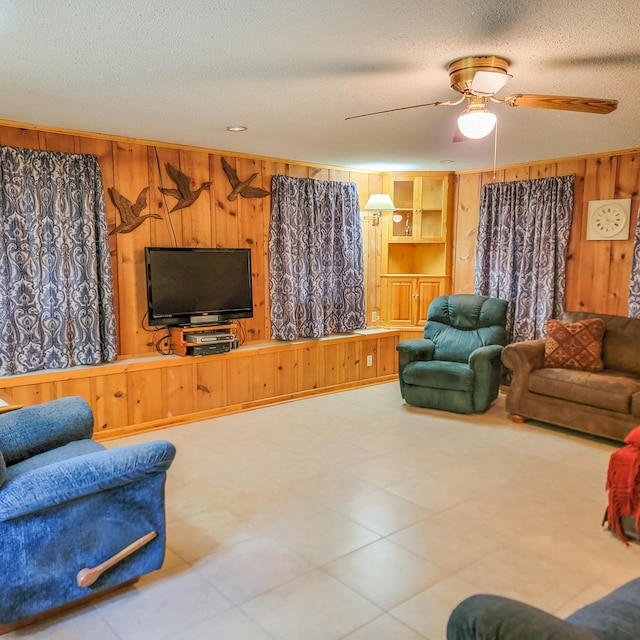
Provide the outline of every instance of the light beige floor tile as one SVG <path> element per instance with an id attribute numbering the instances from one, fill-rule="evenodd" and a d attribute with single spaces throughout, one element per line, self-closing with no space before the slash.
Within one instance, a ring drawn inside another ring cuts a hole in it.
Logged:
<path id="1" fill-rule="evenodd" d="M 167 526 L 167 546 L 188 563 L 191 564 L 225 546 L 229 546 L 249 538 L 256 534 L 256 530 L 245 523 L 241 518 L 225 509 L 219 508 L 214 508 L 183 519 L 172 521 Z"/>
<path id="2" fill-rule="evenodd" d="M 386 540 L 380 540 L 335 561 L 324 567 L 327 572 L 386 611 L 426 589 L 449 575 L 447 571 Z"/>
<path id="3" fill-rule="evenodd" d="M 239 604 L 286 582 L 305 574 L 314 568 L 312 564 L 300 555 L 271 538 L 266 536 L 252 538 L 229 547 L 221 549 L 201 560 L 194 565 L 198 573 L 206 579 L 210 584 L 214 585 L 235 604 Z"/>
<path id="4" fill-rule="evenodd" d="M 503 595 L 522 601 L 549 612 L 553 612 L 584 590 L 585 586 L 591 584 L 593 573 L 586 569 L 580 570 L 567 561 L 561 561 L 555 556 L 550 556 L 521 549 L 505 548 L 494 552 L 463 568 L 456 575 L 474 585 L 481 591 Z"/>
<path id="5" fill-rule="evenodd" d="M 114 597 L 96 604 L 96 609 L 121 640 L 164 640 L 213 616 L 232 607 L 232 603 L 213 586 L 193 570 L 186 566 L 171 573 L 165 572 L 161 578 L 155 576 L 143 577 L 136 586 Z"/>
<path id="6" fill-rule="evenodd" d="M 521 534 L 511 540 L 510 546 L 517 549 L 524 549 L 549 558 L 557 558 L 559 562 L 569 565 L 576 571 L 589 573 L 591 580 L 614 574 L 621 564 L 635 560 L 633 550 L 606 531 L 600 528 L 594 520 L 590 532 L 578 532 L 565 522 L 552 522 L 545 528 Z M 640 576 L 640 562 L 638 562 L 638 573 Z"/>
<path id="7" fill-rule="evenodd" d="M 458 513 L 446 511 L 423 520 L 392 535 L 389 539 L 416 554 L 450 571 L 456 571 L 501 547 L 504 542 L 503 538 L 495 539 L 482 534 L 470 527 L 468 522 Z"/>
<path id="8" fill-rule="evenodd" d="M 386 491 L 380 490 L 336 506 L 335 510 L 373 531 L 381 535 L 386 536 L 416 523 L 428 517 L 432 512 L 414 503 Z"/>
<path id="9" fill-rule="evenodd" d="M 424 471 L 422 465 L 416 469 L 408 466 L 401 460 L 390 454 L 384 454 L 367 460 L 358 464 L 345 467 L 344 471 L 349 474 L 379 488 L 384 488 L 420 474 Z"/>
<path id="10" fill-rule="evenodd" d="M 352 633 L 346 636 L 343 640 L 423 640 L 425 636 L 420 635 L 389 615 L 383 615 Z"/>
<path id="11" fill-rule="evenodd" d="M 89 637 L 93 640 L 119 640 L 118 636 L 92 605 L 54 616 L 44 621 L 21 628 L 2 636 L 3 640 L 23 640 L 27 638 L 31 640 L 85 640 Z"/>
<path id="12" fill-rule="evenodd" d="M 235 607 L 201 623 L 196 626 L 174 636 L 169 640 L 273 640 L 273 637 L 252 620 L 240 609 Z"/>
<path id="13" fill-rule="evenodd" d="M 456 576 L 450 576 L 406 602 L 393 609 L 389 614 L 398 619 L 430 640 L 446 640 L 446 627 L 451 611 L 465 598 L 478 592 L 476 587 Z"/>
<path id="14" fill-rule="evenodd" d="M 381 615 L 382 611 L 374 605 L 319 569 L 270 591 L 242 605 L 242 609 L 254 620 L 278 640 L 337 640 Z"/>
<path id="15" fill-rule="evenodd" d="M 453 473 L 448 473 L 441 471 L 435 471 L 420 475 L 391 486 L 387 487 L 388 491 L 416 504 L 421 506 L 433 513 L 443 511 L 464 502 L 476 494 L 475 484 L 461 482 L 459 478 Z"/>
<path id="16" fill-rule="evenodd" d="M 333 507 L 337 505 L 371 493 L 377 489 L 374 485 L 337 470 L 330 470 L 318 476 L 297 483 L 295 489 L 298 494 L 304 496 L 309 500 L 316 502 L 326 507 Z"/>
<path id="17" fill-rule="evenodd" d="M 331 510 L 326 510 L 309 518 L 291 523 L 280 527 L 272 533 L 278 540 L 315 564 L 321 566 L 379 539 L 377 534 L 342 515 Z"/>

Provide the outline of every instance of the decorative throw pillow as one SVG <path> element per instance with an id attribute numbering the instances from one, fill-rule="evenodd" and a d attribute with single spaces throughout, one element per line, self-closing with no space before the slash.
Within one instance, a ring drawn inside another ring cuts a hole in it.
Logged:
<path id="1" fill-rule="evenodd" d="M 564 322 L 550 318 L 547 323 L 547 335 L 545 350 L 544 366 L 548 367 L 574 369 L 588 371 L 598 371 L 603 369 L 602 350 L 602 345 L 605 328 L 604 322 L 600 317 L 573 322 Z"/>

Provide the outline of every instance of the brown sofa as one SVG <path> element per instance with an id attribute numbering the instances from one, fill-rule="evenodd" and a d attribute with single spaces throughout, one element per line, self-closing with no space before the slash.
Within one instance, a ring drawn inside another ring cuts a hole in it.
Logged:
<path id="1" fill-rule="evenodd" d="M 510 344 L 502 351 L 502 363 L 514 373 L 506 400 L 506 407 L 515 422 L 533 419 L 620 441 L 634 428 L 640 424 L 640 319 L 581 312 L 565 312 L 561 319 L 570 322 L 597 317 L 602 318 L 605 324 L 603 343 L 604 370 L 594 372 L 557 368 L 544 368 L 545 339 Z"/>

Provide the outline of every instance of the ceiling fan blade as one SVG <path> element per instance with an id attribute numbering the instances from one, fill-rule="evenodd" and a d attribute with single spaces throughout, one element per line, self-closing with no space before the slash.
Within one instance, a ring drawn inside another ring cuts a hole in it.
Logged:
<path id="1" fill-rule="evenodd" d="M 617 100 L 564 96 L 537 95 L 521 94 L 517 94 L 507 97 L 503 100 L 493 100 L 497 102 L 501 102 L 513 107 L 539 108 L 571 111 L 587 113 L 602 114 L 607 114 L 615 110 L 618 104 Z"/>
<path id="2" fill-rule="evenodd" d="M 351 116 L 344 118 L 347 120 L 359 118 L 373 115 L 377 115 L 387 113 L 417 108 L 431 106 L 452 106 L 461 103 L 464 97 L 460 100 L 455 102 L 447 101 L 443 101 L 427 103 L 396 108 L 379 111 Z"/>
<path id="3" fill-rule="evenodd" d="M 453 137 L 452 142 L 456 143 L 461 142 L 467 141 L 469 140 L 460 130 L 458 126 L 456 126 L 456 129 Z"/>
<path id="4" fill-rule="evenodd" d="M 489 96 L 493 95 L 502 89 L 509 81 L 513 76 L 509 74 L 495 71 L 485 71 L 481 70 L 476 72 L 471 83 L 470 88 L 471 92 L 476 95 L 481 95 Z"/>

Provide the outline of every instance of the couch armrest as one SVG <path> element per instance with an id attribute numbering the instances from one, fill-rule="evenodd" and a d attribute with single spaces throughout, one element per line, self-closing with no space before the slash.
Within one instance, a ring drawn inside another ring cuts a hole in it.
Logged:
<path id="1" fill-rule="evenodd" d="M 447 624 L 447 640 L 598 640 L 598 636 L 585 629 L 576 626 L 553 615 L 523 603 L 499 596 L 479 594 L 465 599 L 453 611 Z"/>
<path id="2" fill-rule="evenodd" d="M 468 362 L 469 366 L 474 371 L 473 405 L 474 411 L 485 411 L 498 395 L 500 383 L 502 366 L 500 356 L 503 350 L 503 345 L 487 345 L 477 348 L 470 354 Z"/>
<path id="3" fill-rule="evenodd" d="M 476 349 L 469 355 L 469 366 L 476 372 L 480 367 L 491 366 L 491 361 L 495 358 L 500 356 L 504 348 L 502 345 L 486 345 Z"/>
<path id="4" fill-rule="evenodd" d="M 65 503 L 87 495 L 125 485 L 155 474 L 166 472 L 175 456 L 175 447 L 169 441 L 153 441 L 153 442 L 100 451 L 72 458 L 26 472 L 7 482 L 0 490 L 0 521 L 5 521 Z"/>
<path id="5" fill-rule="evenodd" d="M 502 361 L 505 366 L 513 371 L 514 375 L 521 374 L 525 374 L 528 376 L 531 371 L 543 367 L 546 339 L 539 339 L 514 343 L 507 345 L 502 352 Z"/>
<path id="6" fill-rule="evenodd" d="M 399 366 L 404 366 L 414 361 L 420 361 L 431 360 L 435 349 L 434 343 L 429 339 L 420 339 L 414 339 L 402 341 L 397 344 L 396 348 L 399 354 Z"/>
<path id="7" fill-rule="evenodd" d="M 506 410 L 513 415 L 520 415 L 520 409 L 519 400 L 527 394 L 529 389 L 529 376 L 535 370 L 543 367 L 546 339 L 540 339 L 509 344 L 504 349 L 502 353 L 502 363 L 513 372 L 510 385 L 506 399 Z"/>
<path id="8" fill-rule="evenodd" d="M 0 453 L 3 457 L 7 466 L 12 465 L 42 452 L 62 446 L 72 441 L 91 438 L 93 431 L 93 414 L 90 406 L 82 397 L 69 396 L 41 404 L 27 407 L 0 415 Z"/>
<path id="9" fill-rule="evenodd" d="M 412 362 L 417 361 L 427 361 L 432 360 L 435 349 L 434 343 L 430 339 L 419 338 L 399 342 L 396 346 L 398 353 L 398 369 L 400 388 L 402 397 L 404 397 L 405 384 L 403 378 L 403 371 L 406 366 Z"/>

